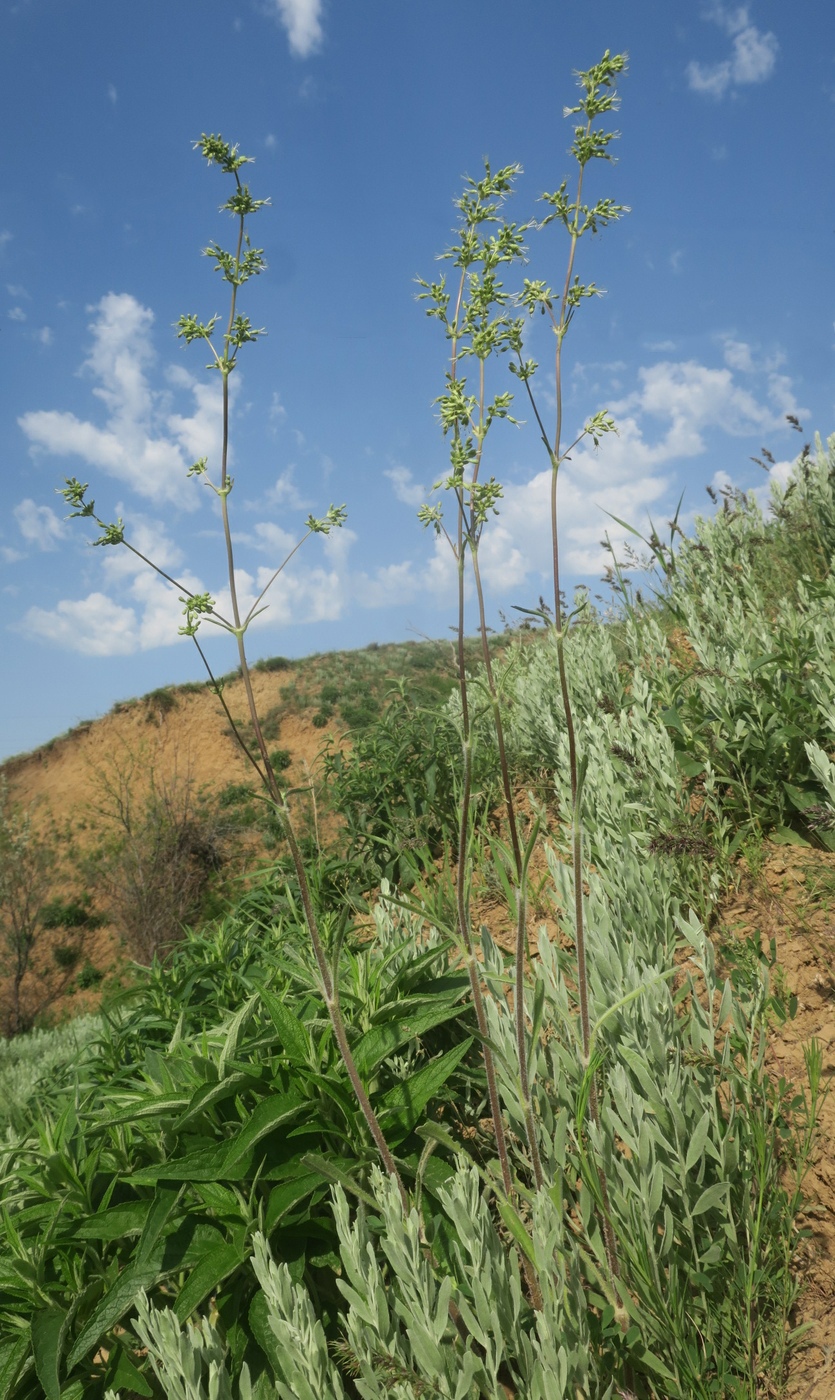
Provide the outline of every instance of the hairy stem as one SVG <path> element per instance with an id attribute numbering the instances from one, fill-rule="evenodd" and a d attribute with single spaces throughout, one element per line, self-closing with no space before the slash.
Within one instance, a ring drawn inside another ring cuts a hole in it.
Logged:
<path id="1" fill-rule="evenodd" d="M 239 660 L 251 723 L 263 766 L 263 778 L 270 796 L 281 818 L 299 887 L 306 922 L 318 970 L 324 998 L 333 1033 L 358 1103 L 372 1138 L 379 1152 L 386 1170 L 396 1180 L 404 1210 L 408 1212 L 409 1200 L 395 1162 L 352 1056 L 339 1000 L 337 982 L 329 964 L 314 907 L 304 862 L 286 797 L 279 788 L 269 756 L 256 702 L 246 652 L 237 593 L 233 545 L 228 508 L 229 377 L 236 358 L 229 353 L 230 338 L 236 310 L 237 283 L 233 281 L 228 326 L 221 366 L 223 389 L 223 414 L 220 500 L 227 561 L 228 577 Z M 235 267 L 239 272 L 246 220 L 240 215 Z M 246 747 L 242 744 L 245 753 L 254 762 Z M 241 736 L 235 726 L 236 735 L 241 742 Z"/>
<path id="2" fill-rule="evenodd" d="M 527 945 L 527 874 L 519 836 L 518 824 L 506 750 L 499 698 L 489 649 L 483 588 L 479 565 L 477 542 L 471 545 L 471 557 L 478 601 L 481 643 L 499 755 L 501 777 L 515 870 L 516 918 L 515 948 L 514 1015 L 521 1098 L 530 1158 L 537 1190 L 542 1187 L 544 1179 L 533 1111 L 529 1079 L 525 1008 L 525 976 Z"/>
<path id="3" fill-rule="evenodd" d="M 465 591 L 466 533 L 463 488 L 456 489 L 457 510 L 457 529 L 455 551 L 457 567 L 458 617 L 456 642 L 458 682 L 462 711 L 462 752 L 463 768 L 459 823 L 456 881 L 456 912 L 459 937 L 466 954 L 467 969 L 482 1047 L 490 1110 L 505 1193 L 510 1196 L 513 1186 L 493 1057 L 488 1041 L 488 1025 L 470 923 L 468 876 L 469 866 L 469 836 L 472 787 L 472 755 L 473 739 L 465 656 Z M 466 273 L 462 270 L 452 325 L 450 378 L 455 381 L 458 371 L 458 329 L 465 284 Z M 456 424 L 456 436 L 461 431 Z"/>

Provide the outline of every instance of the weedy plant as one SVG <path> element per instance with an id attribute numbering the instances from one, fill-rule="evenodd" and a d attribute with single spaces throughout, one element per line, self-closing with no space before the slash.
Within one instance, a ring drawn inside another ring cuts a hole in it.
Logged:
<path id="1" fill-rule="evenodd" d="M 514 300 L 498 278 L 503 266 L 521 263 L 525 255 L 524 234 L 533 224 L 518 226 L 501 218 L 501 209 L 521 168 L 511 165 L 493 175 L 488 164 L 483 181 L 470 180 L 457 206 L 462 218 L 457 241 L 443 256 L 458 270 L 456 284 L 422 282 L 421 298 L 432 302 L 427 313 L 440 321 L 452 346 L 445 393 L 437 400 L 444 434 L 450 436 L 451 473 L 438 484 L 453 496 L 457 513 L 452 534 L 445 529 L 441 505 L 423 507 L 419 518 L 445 536 L 456 562 L 458 577 L 458 647 L 463 759 L 463 787 L 457 867 L 458 931 L 473 978 L 473 994 L 483 1035 L 477 965 L 471 933 L 468 899 L 472 773 L 474 733 L 464 648 L 466 563 L 469 558 L 476 594 L 486 693 L 495 733 L 510 848 L 505 857 L 513 883 L 516 926 L 514 1001 L 519 1084 L 531 1169 L 537 1190 L 544 1184 L 529 1082 L 530 1047 L 526 1016 L 527 870 L 539 830 L 536 821 L 525 841 L 520 830 L 506 749 L 501 701 L 490 653 L 479 547 L 489 517 L 497 514 L 503 488 L 495 478 L 484 479 L 483 464 L 488 435 L 496 422 L 511 418 L 512 393 L 502 389 L 490 396 L 485 382 L 491 357 L 509 354 L 511 371 L 524 386 L 551 466 L 550 512 L 554 608 L 531 614 L 552 626 L 569 754 L 578 987 L 584 1062 L 590 1063 L 591 1041 L 582 884 L 582 792 L 584 769 L 579 757 L 565 658 L 565 632 L 572 618 L 564 616 L 560 577 L 558 497 L 559 471 L 571 450 L 587 437 L 597 446 L 602 435 L 614 431 L 614 421 L 606 411 L 597 412 L 567 448 L 563 436 L 563 349 L 568 328 L 582 301 L 601 293 L 593 283 L 582 284 L 574 271 L 577 246 L 582 235 L 602 229 L 629 211 L 606 197 L 591 206 L 582 202 L 586 167 L 593 161 L 611 159 L 608 148 L 617 135 L 593 125 L 619 105 L 614 83 L 626 66 L 625 56 L 607 52 L 599 64 L 578 76 L 583 96 L 565 115 L 580 117 L 570 152 L 579 167 L 575 193 L 570 196 L 565 179 L 557 191 L 541 196 L 550 209 L 539 228 L 559 221 L 570 238 L 563 290 L 558 299 L 546 282 L 526 279 L 515 304 L 532 316 L 538 311 L 549 317 L 556 341 L 554 381 L 557 420 L 552 438 L 545 428 L 534 390 L 537 362 L 524 356 L 524 316 L 511 316 Z M 511 1190 L 511 1180 L 498 1099 L 491 1086 L 491 1106 L 506 1192 Z M 467 358 L 476 361 L 476 381 L 470 388 L 461 370 Z M 614 1238 L 605 1222 L 610 1269 L 617 1272 Z M 597 1091 L 593 1076 L 590 1087 L 590 1115 L 597 1122 Z M 485 1041 L 488 1083 L 494 1085 L 490 1048 Z"/>
<path id="2" fill-rule="evenodd" d="M 458 571 L 458 694 L 445 719 L 459 728 L 462 774 L 435 806 L 416 793 L 412 818 L 438 820 L 442 843 L 455 818 L 450 896 L 427 851 L 422 880 L 407 897 L 384 884 L 369 937 L 348 939 L 349 900 L 320 920 L 319 870 L 307 870 L 252 701 L 253 761 L 285 823 L 299 890 L 266 882 L 206 937 L 189 936 L 112 1017 L 71 1103 L 0 1155 L 11 1266 L 0 1278 L 0 1400 L 139 1394 L 190 1400 L 424 1400 L 615 1400 L 751 1400 L 781 1381 L 797 1284 L 791 1272 L 802 1178 L 812 1143 L 822 1064 L 817 1046 L 808 1052 L 809 1095 L 772 1083 L 765 1069 L 766 1020 L 786 1015 L 761 963 L 723 981 L 703 926 L 721 887 L 731 836 L 723 803 L 728 781 L 710 754 L 696 772 L 671 717 L 679 675 L 655 612 L 628 608 L 618 649 L 584 597 L 566 611 L 560 593 L 558 483 L 567 455 L 562 409 L 563 345 L 574 314 L 598 290 L 574 274 L 578 241 L 626 212 L 609 200 L 585 204 L 586 168 L 607 157 L 614 134 L 594 125 L 615 108 L 625 58 L 608 54 L 580 79 L 573 148 L 579 180 L 548 195 L 545 224 L 562 223 L 570 242 L 562 292 L 525 278 L 514 291 L 499 280 L 521 265 L 528 230 L 503 219 L 517 166 L 468 182 L 460 201 L 454 284 L 422 284 L 452 350 L 439 416 L 450 445 L 451 524 L 435 504 L 420 516 L 446 537 Z M 488 437 L 513 408 L 511 392 L 487 381 L 503 361 L 522 385 L 550 463 L 554 606 L 536 611 L 549 635 L 498 665 L 489 646 L 479 550 L 502 487 L 485 473 Z M 528 872 L 541 824 L 520 819 L 514 785 L 534 759 L 551 773 L 563 822 L 544 849 L 561 940 L 529 929 Z M 229 376 L 240 348 L 258 334 L 236 313 L 237 288 L 263 264 L 246 242 L 245 221 L 259 207 L 237 175 L 243 158 L 217 138 L 203 137 L 202 152 L 236 180 L 237 253 L 208 249 L 233 291 L 222 355 L 226 444 Z M 484 839 L 517 931 L 510 965 L 487 929 L 473 930 L 473 853 Z M 555 334 L 556 425 L 546 432 L 524 328 L 539 309 Z M 476 779 L 486 755 L 496 768 L 507 841 L 484 837 Z M 802 749 L 826 830 L 835 801 L 835 766 L 811 734 Z M 234 634 L 248 695 L 244 634 L 252 616 L 219 619 L 210 598 L 185 596 L 187 633 L 212 620 Z M 104 543 L 126 543 L 122 525 L 99 521 L 81 483 L 67 483 L 69 503 L 98 522 Z M 463 643 L 468 579 L 472 578 L 480 629 L 479 669 Z M 219 485 L 234 598 L 225 447 Z M 579 433 L 593 443 L 615 426 L 601 411 Z M 212 327 L 185 317 L 184 337 L 211 344 Z M 721 524 L 713 553 L 734 565 L 733 542 Z M 679 581 L 676 605 L 698 609 Z M 341 509 L 309 529 L 339 524 Z M 819 712 L 835 713 L 824 685 Z M 305 925 L 306 942 L 282 937 Z"/>
<path id="3" fill-rule="evenodd" d="M 204 323 L 192 312 L 179 317 L 178 338 L 207 347 L 212 357 L 209 367 L 220 375 L 222 390 L 222 433 L 218 480 L 212 480 L 207 457 L 200 458 L 187 471 L 212 489 L 220 503 L 232 617 L 223 617 L 210 593 L 194 594 L 134 547 L 126 537 L 123 521 L 106 522 L 96 515 L 94 500 L 86 500 L 87 485 L 70 478 L 60 493 L 73 508 L 71 516 L 95 520 L 100 532 L 93 545 L 126 547 L 181 592 L 185 621 L 179 632 L 192 638 L 238 741 L 280 816 L 295 872 L 324 997 L 335 1038 L 372 1137 L 389 1172 L 399 1181 L 398 1169 L 377 1120 L 351 1052 L 325 937 L 315 908 L 302 851 L 297 838 L 286 791 L 280 784 L 278 769 L 272 762 L 255 699 L 244 639 L 251 624 L 268 605 L 264 601 L 272 585 L 307 538 L 313 534 L 326 535 L 343 525 L 346 515 L 344 506 L 330 506 L 324 518 L 308 517 L 306 533 L 276 569 L 244 615 L 239 600 L 228 499 L 235 483 L 228 469 L 230 430 L 230 381 L 243 346 L 255 343 L 264 332 L 238 310 L 239 289 L 265 269 L 264 251 L 251 245 L 247 222 L 270 201 L 254 198 L 239 172 L 251 160 L 218 136 L 204 134 L 196 146 L 207 161 L 234 179 L 235 191 L 220 208 L 233 216 L 238 230 L 234 249 L 230 251 L 213 241 L 204 251 L 230 288 L 228 321 L 218 350 L 213 342 L 218 316 Z M 235 639 L 257 755 L 251 750 L 231 715 L 196 635 L 203 621 L 219 627 Z M 408 1199 L 401 1183 L 404 1207 Z"/>

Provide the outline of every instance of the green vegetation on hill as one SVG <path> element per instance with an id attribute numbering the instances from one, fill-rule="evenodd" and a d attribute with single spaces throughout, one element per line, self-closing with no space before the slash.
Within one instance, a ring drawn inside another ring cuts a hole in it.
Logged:
<path id="1" fill-rule="evenodd" d="M 566 647 L 578 726 L 588 761 L 584 810 L 589 851 L 588 932 L 599 1119 L 582 1123 L 591 1080 L 578 1055 L 566 797 L 568 753 L 552 644 L 546 636 L 504 639 L 498 664 L 511 769 L 542 823 L 548 861 L 540 895 L 563 931 L 559 943 L 541 933 L 529 987 L 531 1079 L 548 1192 L 533 1192 L 515 1076 L 507 959 L 483 929 L 483 976 L 518 1195 L 514 1204 L 499 1189 L 478 1036 L 450 919 L 460 724 L 455 697 L 398 689 L 332 770 L 330 793 L 345 822 L 332 850 L 308 849 L 311 883 L 359 1069 L 414 1203 L 406 1217 L 377 1160 L 325 1017 L 295 880 L 281 858 L 223 919 L 190 933 L 96 1021 L 9 1043 L 0 1064 L 6 1105 L 0 1163 L 3 1216 L 0 1273 L 0 1395 L 10 1400 L 103 1395 L 378 1396 L 612 1396 L 614 1384 L 641 1397 L 755 1396 L 765 1379 L 779 1393 L 797 1287 L 792 1270 L 802 1176 L 812 1134 L 821 1060 L 812 1047 L 806 1095 L 771 1081 L 763 1066 L 767 1023 L 790 1014 L 748 948 L 731 982 L 719 976 L 706 932 L 739 850 L 763 837 L 832 847 L 835 818 L 835 628 L 835 440 L 800 464 L 766 519 L 752 498 L 732 496 L 663 562 L 653 603 L 638 603 L 627 585 L 620 617 L 605 620 L 580 599 Z M 476 728 L 482 809 L 473 868 L 512 897 L 488 728 Z M 604 1211 L 617 1242 L 620 1276 L 608 1277 L 600 1221 Z M 357 657 L 320 659 L 337 688 Z"/>

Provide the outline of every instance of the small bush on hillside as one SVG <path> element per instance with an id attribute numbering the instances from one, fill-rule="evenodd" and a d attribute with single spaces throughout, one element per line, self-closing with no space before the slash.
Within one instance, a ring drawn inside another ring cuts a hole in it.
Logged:
<path id="1" fill-rule="evenodd" d="M 225 839 L 231 829 L 198 794 L 190 773 L 162 776 L 153 766 L 140 775 L 138 762 L 131 758 L 99 772 L 100 811 L 116 834 L 107 839 L 90 863 L 90 874 L 108 908 L 111 921 L 121 933 L 133 957 L 147 964 L 158 950 L 170 947 L 182 937 L 184 925 L 192 923 L 205 913 L 210 892 L 226 859 Z"/>

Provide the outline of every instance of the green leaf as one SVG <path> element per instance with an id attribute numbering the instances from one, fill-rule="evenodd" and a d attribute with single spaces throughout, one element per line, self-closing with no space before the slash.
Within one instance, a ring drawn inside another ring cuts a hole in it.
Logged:
<path id="1" fill-rule="evenodd" d="M 674 707 L 670 707 L 660 711 L 660 718 L 663 724 L 668 728 L 673 728 L 685 737 L 685 730 L 678 710 Z"/>
<path id="2" fill-rule="evenodd" d="M 107 1130 L 112 1126 L 145 1118 L 159 1116 L 182 1109 L 188 1105 L 190 1099 L 181 1095 L 174 1097 L 162 1097 L 144 1098 L 132 1105 L 104 1118 L 95 1115 L 96 1121 L 90 1125 L 87 1131 L 91 1134 Z"/>
<path id="3" fill-rule="evenodd" d="M 30 1353 L 31 1341 L 30 1331 L 27 1327 L 16 1339 L 4 1341 L 0 1346 L 0 1400 L 9 1400 L 25 1360 Z"/>
<path id="4" fill-rule="evenodd" d="M 253 1298 L 249 1311 L 249 1323 L 256 1341 L 267 1358 L 274 1374 L 278 1376 L 282 1374 L 281 1350 L 269 1322 L 269 1306 L 264 1291 L 258 1290 Z"/>
<path id="5" fill-rule="evenodd" d="M 508 1201 L 497 1196 L 496 1201 L 502 1220 L 530 1262 L 536 1267 L 537 1263 L 533 1243 L 527 1230 L 521 1218 Z"/>
<path id="6" fill-rule="evenodd" d="M 702 1158 L 711 1122 L 711 1115 L 710 1110 L 706 1108 L 694 1131 L 687 1152 L 685 1162 L 685 1172 L 689 1173 L 695 1164 Z"/>
<path id="7" fill-rule="evenodd" d="M 726 1182 L 714 1183 L 703 1191 L 692 1211 L 693 1218 L 720 1206 L 730 1188 L 730 1183 Z"/>
<path id="8" fill-rule="evenodd" d="M 64 1331 L 67 1318 L 67 1312 L 57 1307 L 50 1307 L 34 1314 L 31 1323 L 31 1339 L 36 1373 L 45 1393 L 46 1400 L 60 1400 L 61 1387 L 59 1373 Z"/>
<path id="9" fill-rule="evenodd" d="M 309 1035 L 305 1027 L 278 997 L 264 988 L 260 988 L 259 994 L 263 1003 L 266 1008 L 278 1034 L 283 1048 L 291 1063 L 302 1066 L 310 1063 L 311 1051 Z"/>
<path id="10" fill-rule="evenodd" d="M 158 1255 L 141 1261 L 136 1261 L 123 1270 L 112 1287 L 104 1297 L 79 1335 L 67 1361 L 67 1367 L 71 1370 L 83 1356 L 95 1346 L 104 1333 L 110 1330 L 132 1307 L 140 1289 L 150 1290 L 158 1281 L 162 1249 L 158 1246 Z"/>
<path id="11" fill-rule="evenodd" d="M 149 1259 L 161 1237 L 164 1228 L 180 1198 L 183 1188 L 163 1187 L 158 1186 L 154 1198 L 153 1203 L 146 1219 L 137 1248 L 136 1259 L 137 1264 L 143 1263 Z"/>
<path id="12" fill-rule="evenodd" d="M 264 1225 L 265 1234 L 269 1235 L 271 1231 L 285 1213 L 294 1205 L 323 1183 L 322 1173 L 318 1172 L 305 1172 L 295 1179 L 276 1186 L 270 1193 Z"/>
<path id="13" fill-rule="evenodd" d="M 241 1131 L 228 1145 L 223 1162 L 223 1170 L 219 1175 L 224 1174 L 264 1137 L 289 1120 L 294 1118 L 305 1101 L 297 1090 L 286 1094 L 270 1096 L 258 1104 Z"/>
<path id="14" fill-rule="evenodd" d="M 771 839 L 775 844 L 782 845 L 791 845 L 806 848 L 810 848 L 810 842 L 794 831 L 790 828 L 783 826 L 778 826 L 771 834 Z"/>
<path id="15" fill-rule="evenodd" d="M 129 1179 L 131 1185 L 154 1185 L 159 1181 L 202 1182 L 212 1182 L 222 1173 L 228 1152 L 228 1145 L 224 1144 L 210 1153 L 203 1149 L 195 1151 L 169 1162 L 146 1168 L 132 1174 Z M 239 1163 L 234 1174 L 235 1180 L 243 1172 L 243 1168 Z"/>
<path id="16" fill-rule="evenodd" d="M 152 1206 L 151 1198 L 107 1209 L 79 1222 L 73 1230 L 73 1238 L 105 1241 L 122 1239 L 132 1234 L 141 1233 Z"/>
<path id="17" fill-rule="evenodd" d="M 675 756 L 679 769 L 686 777 L 691 778 L 699 776 L 705 770 L 705 762 L 689 757 L 683 750 L 675 749 Z"/>
<path id="18" fill-rule="evenodd" d="M 236 1245 L 224 1243 L 213 1247 L 193 1270 L 178 1296 L 174 1306 L 175 1314 L 182 1323 L 189 1317 L 212 1290 L 247 1259 L 248 1251 Z"/>
<path id="19" fill-rule="evenodd" d="M 124 1348 L 121 1344 L 117 1354 L 117 1362 L 110 1381 L 110 1387 L 118 1394 L 123 1390 L 138 1395 L 151 1397 L 153 1393 L 152 1389 L 142 1374 L 134 1364 Z M 66 1400 L 64 1395 L 61 1400 Z"/>
<path id="20" fill-rule="evenodd" d="M 239 1092 L 243 1088 L 257 1088 L 261 1082 L 256 1076 L 240 1071 L 227 1076 L 219 1082 L 201 1086 L 194 1094 L 185 1112 L 173 1125 L 173 1131 L 180 1132 L 186 1124 L 209 1108 Z"/>
<path id="21" fill-rule="evenodd" d="M 473 1042 L 473 1037 L 467 1037 L 464 1041 L 436 1059 L 405 1082 L 397 1085 L 386 1094 L 380 1106 L 381 1118 L 385 1116 L 384 1132 L 397 1142 L 398 1136 L 405 1136 L 417 1123 L 430 1099 L 437 1094 L 453 1073 Z"/>
<path id="22" fill-rule="evenodd" d="M 461 1013 L 456 1001 L 445 1005 L 431 1004 L 405 1019 L 390 1021 L 371 1027 L 356 1044 L 353 1051 L 355 1063 L 361 1075 L 366 1078 L 371 1075 L 382 1061 L 392 1054 L 402 1045 L 420 1036 L 430 1029 L 447 1021 Z"/>
<path id="23" fill-rule="evenodd" d="M 121 1390 L 126 1390 L 138 1396 L 153 1396 L 153 1392 L 142 1372 L 136 1367 L 123 1347 L 119 1347 L 118 1358 L 111 1380 L 111 1387 L 118 1395 Z"/>
<path id="24" fill-rule="evenodd" d="M 796 811 L 802 812 L 820 801 L 820 794 L 812 790 L 803 790 L 787 782 L 783 782 L 783 788 Z"/>
<path id="25" fill-rule="evenodd" d="M 225 1077 L 226 1065 L 237 1049 L 241 1033 L 256 1007 L 259 998 L 258 994 L 254 994 L 239 1010 L 230 1022 L 222 1050 L 218 1060 L 218 1075 L 221 1080 Z"/>
<path id="26" fill-rule="evenodd" d="M 114 1284 L 105 1295 L 77 1338 L 67 1362 L 69 1371 L 90 1350 L 103 1334 L 118 1322 L 131 1307 L 139 1290 L 152 1288 L 160 1276 L 164 1251 L 163 1230 L 180 1198 L 182 1188 L 158 1187 L 139 1241 L 135 1258 L 118 1276 Z"/>
<path id="27" fill-rule="evenodd" d="M 303 1165 L 320 1173 L 323 1178 L 343 1186 L 345 1190 L 356 1196 L 376 1211 L 378 1207 L 378 1203 L 372 1195 L 361 1186 L 351 1174 L 349 1168 L 355 1164 L 350 1161 L 338 1162 L 312 1153 L 307 1155 L 302 1159 Z"/>
<path id="28" fill-rule="evenodd" d="M 659 1209 L 662 1201 L 663 1193 L 663 1171 L 660 1162 L 656 1162 L 651 1173 L 648 1197 L 648 1209 L 650 1217 L 653 1218 Z"/>

